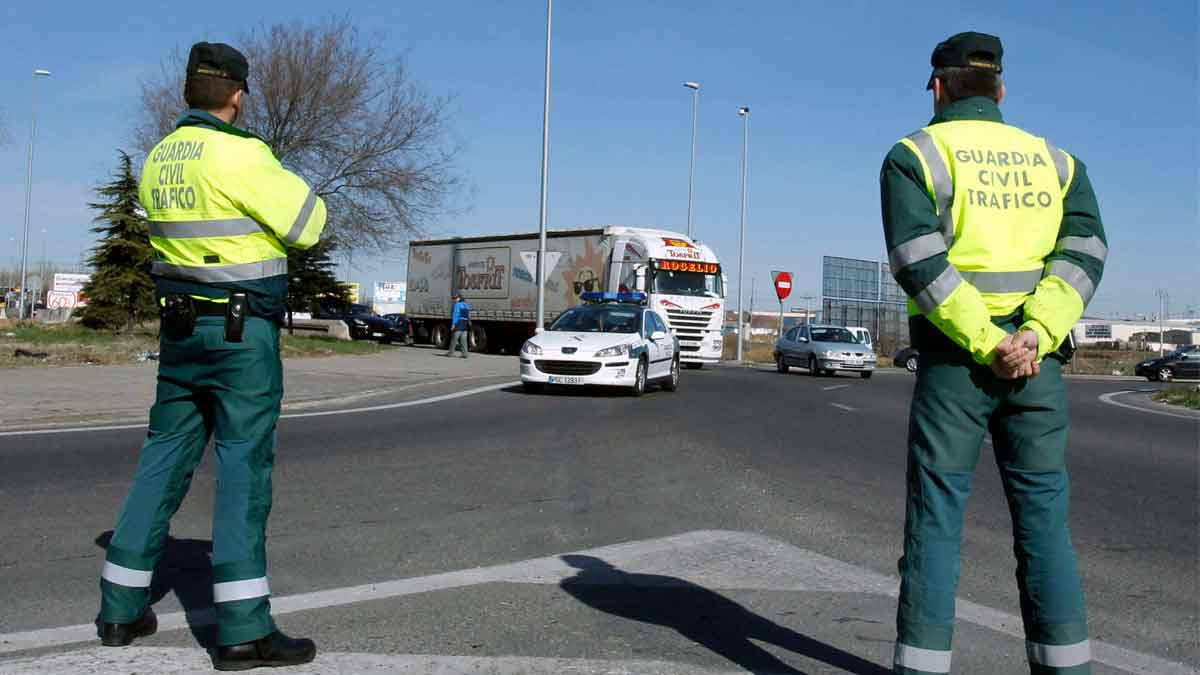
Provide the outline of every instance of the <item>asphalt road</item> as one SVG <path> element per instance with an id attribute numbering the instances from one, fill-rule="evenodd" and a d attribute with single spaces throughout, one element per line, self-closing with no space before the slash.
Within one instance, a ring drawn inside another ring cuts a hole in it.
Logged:
<path id="1" fill-rule="evenodd" d="M 533 397 L 511 388 L 393 410 L 286 420 L 281 424 L 269 547 L 271 585 L 283 630 L 316 638 L 323 652 L 311 672 L 369 670 L 412 673 L 526 673 L 881 672 L 891 662 L 896 564 L 901 538 L 906 418 L 913 377 L 899 372 L 881 373 L 870 381 L 719 367 L 685 373 L 679 393 L 652 392 L 642 399 L 578 392 Z M 0 672 L 109 672 L 108 659 L 121 658 L 111 672 L 188 670 L 203 667 L 211 580 L 206 569 L 214 481 L 208 456 L 174 525 L 172 542 L 156 580 L 159 615 L 185 609 L 193 630 L 167 630 L 129 650 L 99 650 L 66 627 L 87 623 L 96 615 L 102 548 L 131 479 L 142 431 L 0 437 Z M 1153 387 L 1130 382 L 1071 380 L 1072 533 L 1080 557 L 1100 672 L 1190 672 L 1200 663 L 1199 418 L 1155 414 L 1102 403 L 1099 396 L 1124 389 Z M 955 666 L 958 672 L 1025 672 L 1008 513 L 988 445 L 983 447 L 964 540 Z"/>

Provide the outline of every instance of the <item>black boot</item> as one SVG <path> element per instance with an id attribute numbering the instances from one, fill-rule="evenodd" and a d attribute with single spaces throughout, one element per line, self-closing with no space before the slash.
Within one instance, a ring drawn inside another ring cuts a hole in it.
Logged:
<path id="1" fill-rule="evenodd" d="M 237 671 L 263 667 L 274 667 L 299 665 L 311 662 L 317 653 L 314 642 L 309 639 L 292 639 L 277 630 L 274 633 L 254 641 L 235 645 L 218 646 L 213 656 L 214 669 L 221 671 Z"/>
<path id="2" fill-rule="evenodd" d="M 151 608 L 147 608 L 141 618 L 131 623 L 123 624 L 97 621 L 98 633 L 103 645 L 111 647 L 126 646 L 132 643 L 135 638 L 146 637 L 154 634 L 157 629 L 157 617 Z"/>

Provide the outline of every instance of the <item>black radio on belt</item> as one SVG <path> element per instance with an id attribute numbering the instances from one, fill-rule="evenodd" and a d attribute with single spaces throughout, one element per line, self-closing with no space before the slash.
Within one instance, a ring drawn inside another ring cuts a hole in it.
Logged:
<path id="1" fill-rule="evenodd" d="M 186 339 L 192 335 L 196 324 L 196 309 L 192 298 L 186 295 L 172 294 L 164 297 L 160 310 L 161 328 L 163 335 L 169 339 L 175 341 Z"/>
<path id="2" fill-rule="evenodd" d="M 230 295 L 226 308 L 225 321 L 225 340 L 231 342 L 242 342 L 247 309 L 247 297 L 245 293 L 235 292 Z"/>
<path id="3" fill-rule="evenodd" d="M 1057 351 L 1058 355 L 1062 358 L 1064 362 L 1069 362 L 1073 357 L 1077 349 L 1075 341 L 1073 336 L 1073 332 L 1068 332 L 1066 337 L 1062 342 Z"/>

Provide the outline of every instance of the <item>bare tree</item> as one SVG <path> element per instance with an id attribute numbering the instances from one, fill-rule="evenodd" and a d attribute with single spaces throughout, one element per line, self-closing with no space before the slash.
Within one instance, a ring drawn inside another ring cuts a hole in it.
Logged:
<path id="1" fill-rule="evenodd" d="M 451 100 L 433 96 L 409 78 L 403 59 L 383 57 L 378 39 L 364 39 L 348 18 L 341 17 L 315 24 L 285 23 L 264 26 L 240 36 L 235 46 L 245 53 L 251 66 L 250 94 L 238 125 L 262 137 L 285 166 L 304 177 L 326 202 L 329 213 L 328 235 L 340 248 L 382 250 L 423 231 L 434 217 L 447 211 L 463 184 L 455 165 L 457 147 L 452 143 L 447 125 Z M 172 130 L 184 105 L 182 98 L 186 54 L 177 49 L 163 64 L 160 75 L 142 84 L 142 117 L 134 141 L 144 154 Z"/>

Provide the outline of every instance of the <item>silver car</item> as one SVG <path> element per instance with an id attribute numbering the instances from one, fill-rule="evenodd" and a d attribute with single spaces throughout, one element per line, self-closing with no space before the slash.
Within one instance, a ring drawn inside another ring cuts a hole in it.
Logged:
<path id="1" fill-rule="evenodd" d="M 794 326 L 777 341 L 774 356 L 779 373 L 787 373 L 792 366 L 807 368 L 812 375 L 833 374 L 840 370 L 858 372 L 863 379 L 870 378 L 876 365 L 876 356 L 871 348 L 859 342 L 853 333 L 842 326 Z"/>

